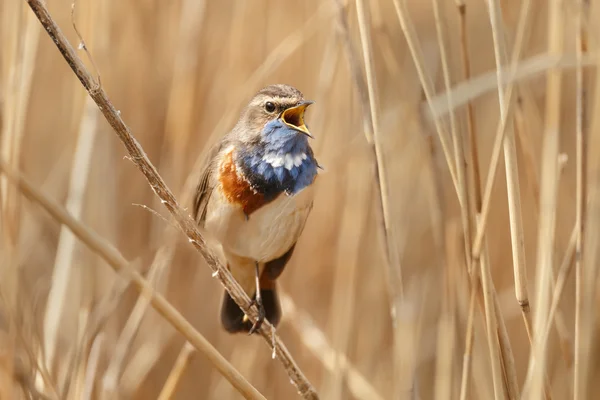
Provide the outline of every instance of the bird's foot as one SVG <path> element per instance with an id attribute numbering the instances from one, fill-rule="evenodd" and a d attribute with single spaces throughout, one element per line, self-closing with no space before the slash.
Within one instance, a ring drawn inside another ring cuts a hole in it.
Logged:
<path id="1" fill-rule="evenodd" d="M 250 306 L 255 305 L 257 306 L 258 310 L 258 317 L 256 321 L 253 325 L 248 334 L 249 335 L 251 335 L 259 330 L 263 323 L 266 316 L 266 314 L 261 297 L 260 297 L 253 299 L 250 304 Z"/>

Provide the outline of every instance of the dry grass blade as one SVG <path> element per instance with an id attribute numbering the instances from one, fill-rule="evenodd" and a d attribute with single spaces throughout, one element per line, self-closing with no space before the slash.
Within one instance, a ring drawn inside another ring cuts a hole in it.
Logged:
<path id="1" fill-rule="evenodd" d="M 211 361 L 217 370 L 237 388 L 239 392 L 249 399 L 265 399 L 262 395 L 236 371 L 234 367 L 174 308 L 163 296 L 155 292 L 149 283 L 136 271 L 131 268 L 130 264 L 117 250 L 75 219 L 63 208 L 48 198 L 18 173 L 12 170 L 5 162 L 0 160 L 0 169 L 3 173 L 13 184 L 17 186 L 23 195 L 43 208 L 55 219 L 66 226 L 83 242 L 93 251 L 104 259 L 115 271 L 124 273 L 132 282 L 138 291 L 150 301 L 154 309 L 160 314 L 191 343 Z"/>
<path id="2" fill-rule="evenodd" d="M 42 2 L 38 0 L 28 0 L 29 5 L 71 68 L 100 109 L 109 123 L 123 143 L 133 162 L 143 174 L 153 190 L 177 222 L 181 229 L 187 236 L 189 241 L 202 255 L 228 293 L 253 322 L 257 320 L 258 312 L 255 306 L 250 307 L 250 300 L 228 271 L 209 250 L 197 226 L 190 216 L 180 207 L 174 196 L 156 170 L 139 144 L 133 136 L 108 98 L 104 90 L 95 84 L 93 78 L 76 54 L 74 50 L 46 9 Z M 269 345 L 274 344 L 274 349 L 280 361 L 298 390 L 301 396 L 308 399 L 318 398 L 316 391 L 293 360 L 287 349 L 275 334 L 272 326 L 268 323 L 264 323 L 259 331 Z M 247 388 L 247 393 L 252 392 Z M 207 341 L 204 345 L 209 345 Z"/>
<path id="3" fill-rule="evenodd" d="M 544 395 L 544 384 L 547 354 L 546 341 L 543 335 L 548 320 L 554 249 L 556 212 L 558 192 L 558 166 L 561 90 L 562 72 L 558 70 L 549 70 L 547 77 L 546 124 L 542 147 L 542 169 L 540 191 L 541 200 L 537 250 L 536 293 L 536 305 L 538 309 L 535 314 L 533 350 L 530 358 L 528 374 L 529 388 L 525 387 L 524 392 L 532 399 L 541 399 Z M 558 56 L 563 52 L 564 28 L 563 20 L 562 1 L 554 0 L 549 4 L 548 29 L 548 44 L 550 53 Z"/>

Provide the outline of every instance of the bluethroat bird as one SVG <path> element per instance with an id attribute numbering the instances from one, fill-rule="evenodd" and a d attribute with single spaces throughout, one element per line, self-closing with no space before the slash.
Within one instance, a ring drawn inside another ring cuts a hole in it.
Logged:
<path id="1" fill-rule="evenodd" d="M 226 291 L 222 301 L 220 316 L 223 327 L 230 333 L 245 332 L 251 334 L 257 331 L 265 318 L 276 327 L 281 317 L 281 309 L 275 283 L 291 257 L 313 205 L 313 184 L 319 167 L 308 141 L 312 137 L 304 121 L 305 109 L 314 102 L 305 100 L 302 93 L 289 85 L 278 84 L 265 87 L 256 94 L 242 112 L 238 123 L 211 150 L 207 158 L 195 198 L 193 211 L 196 222 L 220 243 L 230 272 L 258 308 L 259 317 L 254 326 Z"/>

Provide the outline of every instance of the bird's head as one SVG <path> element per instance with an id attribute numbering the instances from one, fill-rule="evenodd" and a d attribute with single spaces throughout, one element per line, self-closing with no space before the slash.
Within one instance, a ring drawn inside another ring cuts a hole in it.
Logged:
<path id="1" fill-rule="evenodd" d="M 304 119 L 305 109 L 314 102 L 305 100 L 302 93 L 290 85 L 277 84 L 268 86 L 258 92 L 252 99 L 244 110 L 236 128 L 238 139 L 249 144 L 262 144 L 273 150 L 277 150 L 298 144 L 306 144 L 307 138 L 312 138 Z"/>

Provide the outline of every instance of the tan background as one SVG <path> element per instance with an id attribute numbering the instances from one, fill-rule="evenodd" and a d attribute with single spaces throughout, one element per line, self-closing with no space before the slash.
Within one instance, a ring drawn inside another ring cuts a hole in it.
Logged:
<path id="1" fill-rule="evenodd" d="M 315 206 L 293 257 L 279 282 L 298 312 L 307 317 L 384 399 L 392 398 L 393 382 L 407 380 L 392 374 L 392 335 L 372 155 L 364 136 L 359 102 L 337 29 L 337 10 L 326 1 L 234 1 L 78 0 L 76 21 L 101 75 L 102 86 L 171 189 L 181 198 L 184 182 L 208 144 L 230 129 L 243 106 L 260 87 L 273 83 L 290 83 L 316 102 L 307 113 L 317 159 L 327 169 L 319 179 Z M 18 143 L 10 158 L 45 194 L 64 204 L 70 200 L 81 203 L 81 220 L 116 247 L 146 275 L 159 247 L 177 244 L 171 262 L 158 272 L 158 287 L 204 336 L 269 399 L 295 398 L 295 391 L 279 362 L 272 360 L 263 339 L 225 335 L 217 319 L 222 290 L 199 255 L 161 219 L 135 204 L 142 204 L 167 215 L 101 115 L 89 104 L 83 88 L 23 2 L 3 1 L 2 6 L 2 144 Z M 399 311 L 403 330 L 402 347 L 416 352 L 417 393 L 423 400 L 434 397 L 437 327 L 444 296 L 445 270 L 452 271 L 456 308 L 456 335 L 452 365 L 453 396 L 458 398 L 467 317 L 468 291 L 458 202 L 437 139 L 433 163 L 428 143 L 436 132 L 421 111 L 422 89 L 392 2 L 372 0 L 369 4 L 383 146 L 393 224 L 401 260 L 407 306 Z M 18 283 L 3 288 L 16 296 L 17 325 L 25 334 L 25 345 L 17 340 L 17 355 L 28 345 L 36 355 L 44 346 L 44 317 L 59 245 L 60 226 L 34 204 L 20 200 L 5 221 L 2 269 Z M 157 398 L 184 340 L 151 309 L 147 310 L 123 362 L 118 364 L 118 391 L 103 395 L 103 376 L 115 355 L 119 337 L 137 299 L 137 292 L 128 288 L 106 322 L 95 388 L 97 398 Z M 521 123 L 517 140 L 530 295 L 534 312 L 540 152 L 544 119 L 545 81 L 543 74 L 520 84 Z M 115 273 L 97 256 L 76 241 L 61 318 L 53 376 L 61 383 L 82 331 L 82 319 L 115 289 Z M 504 167 L 501 161 L 492 199 L 487 239 L 493 276 L 510 336 L 520 384 L 525 380 L 530 348 L 515 297 Z M 302 341 L 318 344 L 312 333 L 302 333 L 309 325 L 287 307 L 278 332 L 297 362 L 325 399 L 354 398 L 355 381 L 332 363 L 328 369 Z M 561 151 L 569 156 L 560 181 L 556 250 L 557 268 L 573 228 L 575 207 L 574 74 L 570 69 L 563 76 Z M 240 397 L 201 354 L 195 354 L 176 391 L 176 399 L 235 399 Z M 467 27 L 473 77 L 494 70 L 495 64 L 489 19 L 484 1 L 467 1 Z M 410 0 L 407 5 L 438 94 L 444 87 L 431 2 Z M 497 90 L 490 90 L 474 102 L 482 177 L 486 177 L 498 116 Z M 471 398 L 493 398 L 488 353 L 482 315 L 477 311 Z M 549 341 L 549 371 L 555 399 L 566 398 L 571 389 L 571 360 L 564 358 L 554 329 Z M 454 2 L 443 1 L 453 82 L 462 81 L 458 13 Z M 546 2 L 540 0 L 534 10 L 532 36 L 524 51 L 524 59 L 546 51 Z M 74 46 L 79 42 L 70 21 L 70 1 L 48 0 L 48 8 Z M 561 306 L 568 346 L 572 354 L 574 281 L 571 274 Z M 514 41 L 520 1 L 502 1 L 509 53 Z M 567 53 L 574 54 L 574 2 L 566 2 L 565 21 Z M 73 165 L 78 138 L 95 134 L 91 154 Z M 362 61 L 354 1 L 350 2 L 348 15 L 354 49 Z M 80 199 L 69 193 L 70 176 L 88 165 Z M 21 109 L 22 128 L 8 126 Z M 460 109 L 460 129 L 465 132 L 464 108 Z M 74 384 L 83 385 L 82 375 L 73 375 Z M 16 251 L 9 254 L 9 241 L 16 241 Z M 77 52 L 90 67 L 83 50 Z M 84 371 L 84 363 L 72 371 Z"/>

